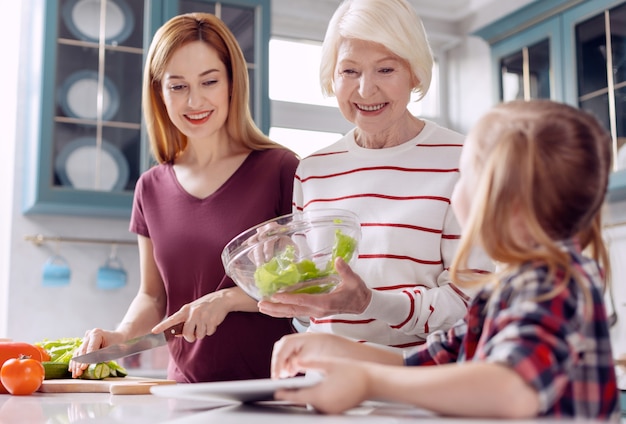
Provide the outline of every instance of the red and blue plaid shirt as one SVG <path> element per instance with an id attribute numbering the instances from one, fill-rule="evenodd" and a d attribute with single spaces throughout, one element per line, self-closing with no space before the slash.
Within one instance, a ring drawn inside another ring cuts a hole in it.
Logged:
<path id="1" fill-rule="evenodd" d="M 606 311 L 604 305 L 602 273 L 596 262 L 583 256 L 575 243 L 568 243 L 563 246 L 571 254 L 572 266 L 588 289 L 593 301 L 593 309 L 589 311 L 583 290 L 572 278 L 557 295 L 546 300 L 538 300 L 562 283 L 563 275 L 548 279 L 547 267 L 533 263 L 525 264 L 515 274 L 504 276 L 498 289 L 485 288 L 472 300 L 467 315 L 446 333 L 441 331 L 429 335 L 427 343 L 405 358 L 406 365 L 430 365 L 454 362 L 484 361 L 504 364 L 512 368 L 530 385 L 536 389 L 540 400 L 540 416 L 613 419 L 619 416 L 618 392 Z"/>

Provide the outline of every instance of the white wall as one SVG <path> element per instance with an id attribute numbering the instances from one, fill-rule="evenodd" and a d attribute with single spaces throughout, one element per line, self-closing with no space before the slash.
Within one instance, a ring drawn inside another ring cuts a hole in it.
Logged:
<path id="1" fill-rule="evenodd" d="M 469 37 L 447 52 L 448 66 L 448 101 L 447 108 L 449 125 L 454 129 L 462 133 L 466 134 L 472 126 L 494 103 L 494 95 L 491 81 L 492 77 L 489 58 L 490 52 L 488 44 L 480 38 L 474 37 Z"/>
<path id="2" fill-rule="evenodd" d="M 17 102 L 18 86 L 14 83 L 18 78 L 18 67 L 0 66 L 0 80 L 5 82 L 3 89 L 3 103 L 0 107 L 0 125 L 3 135 L 3 164 L 0 168 L 0 205 L 0 312 L 7 311 L 9 302 L 8 293 L 8 286 L 10 265 L 11 227 L 11 212 L 13 203 L 15 151 L 16 110 L 14 106 Z M 3 43 L 3 58 L 6 63 L 18 63 L 19 51 L 19 41 L 20 23 L 21 2 L 14 4 L 3 1 L 0 5 L 0 38 L 4 40 L 11 40 L 15 42 Z M 7 323 L 7 317 L 5 313 L 0 313 L 0 338 L 6 333 Z"/>

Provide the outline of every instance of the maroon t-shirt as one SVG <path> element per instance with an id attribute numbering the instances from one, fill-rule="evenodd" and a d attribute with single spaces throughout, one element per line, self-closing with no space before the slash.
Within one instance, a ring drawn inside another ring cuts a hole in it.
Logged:
<path id="1" fill-rule="evenodd" d="M 226 276 L 221 260 L 222 249 L 231 239 L 243 231 L 268 219 L 291 212 L 293 180 L 298 161 L 294 154 L 283 148 L 251 152 L 240 167 L 219 189 L 205 199 L 198 199 L 184 190 L 176 178 L 172 165 L 166 164 L 155 166 L 142 174 L 135 189 L 133 209 L 130 224 L 130 231 L 151 239 L 154 249 L 154 256 L 164 282 L 167 295 L 167 316 L 176 312 L 184 305 L 214 291 L 234 286 L 234 282 Z M 186 383 L 261 378 L 269 377 L 271 352 L 274 344 L 280 337 L 293 331 L 290 319 L 277 319 L 259 313 L 230 312 L 215 333 L 191 344 L 180 337 L 168 343 L 171 357 L 167 378 Z"/>

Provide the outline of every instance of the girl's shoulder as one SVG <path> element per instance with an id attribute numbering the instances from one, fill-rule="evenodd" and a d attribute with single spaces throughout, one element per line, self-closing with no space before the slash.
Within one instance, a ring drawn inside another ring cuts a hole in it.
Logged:
<path id="1" fill-rule="evenodd" d="M 599 289 L 602 284 L 602 274 L 599 266 L 596 261 L 574 251 L 569 253 L 571 259 L 569 265 L 570 274 L 568 282 L 564 280 L 565 274 L 562 270 L 553 273 L 545 262 L 537 261 L 529 261 L 502 274 L 498 285 L 504 296 L 509 297 L 514 296 L 519 299 L 538 299 L 546 296 L 550 297 L 558 292 L 565 296 L 569 296 L 579 291 L 578 286 L 582 284 L 593 290 Z"/>
<path id="2" fill-rule="evenodd" d="M 547 265 L 537 261 L 525 263 L 517 267 L 508 269 L 510 270 L 501 276 L 499 286 L 505 292 L 514 292 L 518 295 L 524 294 L 527 297 L 535 297 L 545 291 L 554 288 L 554 282 L 549 280 L 549 271 Z"/>

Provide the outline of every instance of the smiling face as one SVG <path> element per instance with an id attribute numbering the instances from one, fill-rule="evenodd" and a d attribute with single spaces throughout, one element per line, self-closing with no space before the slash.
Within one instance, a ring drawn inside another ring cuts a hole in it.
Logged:
<path id="1" fill-rule="evenodd" d="M 372 134 L 397 130 L 396 128 L 405 124 L 405 120 L 408 116 L 407 105 L 410 100 L 411 90 L 415 85 L 407 62 L 392 53 L 380 44 L 354 39 L 343 39 L 339 45 L 337 63 L 334 74 L 334 91 L 338 101 L 339 108 L 346 119 L 354 124 L 362 131 Z"/>
<path id="2" fill-rule="evenodd" d="M 226 68 L 215 50 L 202 41 L 194 41 L 183 46 L 174 53 L 165 68 L 162 81 L 162 96 L 169 116 L 174 125 L 191 140 L 207 138 L 215 134 L 219 131 L 225 131 L 224 124 L 228 116 L 229 104 L 229 80 Z"/>

